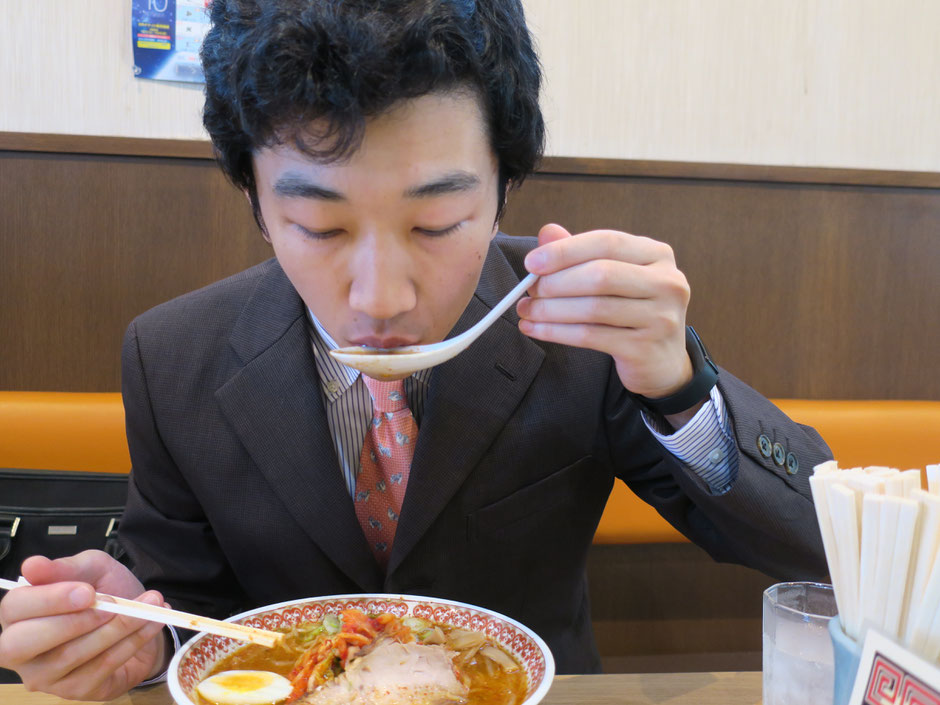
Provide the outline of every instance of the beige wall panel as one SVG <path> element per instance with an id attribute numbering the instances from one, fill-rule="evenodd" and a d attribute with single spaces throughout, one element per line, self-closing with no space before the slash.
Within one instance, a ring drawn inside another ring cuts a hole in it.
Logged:
<path id="1" fill-rule="evenodd" d="M 940 25 L 940 3 L 933 0 L 524 0 L 539 43 L 548 80 L 545 103 L 549 124 L 549 154 L 588 157 L 940 171 L 940 53 L 936 49 L 936 27 Z M 0 25 L 0 65 L 6 69 L 0 85 L 0 131 L 201 139 L 201 86 L 136 80 L 133 76 L 130 31 L 130 0 L 2 0 L 5 21 Z"/>
<path id="2" fill-rule="evenodd" d="M 529 16 L 536 29 L 548 81 L 545 105 L 550 127 L 549 153 L 556 155 L 940 171 L 940 55 L 935 28 L 940 24 L 940 3 L 921 0 L 525 0 Z"/>
<path id="3" fill-rule="evenodd" d="M 0 0 L 3 16 L 0 26 L 0 65 L 4 69 L 0 89 L 0 131 L 190 139 L 207 139 L 201 124 L 203 85 L 142 80 L 134 78 L 131 32 L 131 0 Z"/>

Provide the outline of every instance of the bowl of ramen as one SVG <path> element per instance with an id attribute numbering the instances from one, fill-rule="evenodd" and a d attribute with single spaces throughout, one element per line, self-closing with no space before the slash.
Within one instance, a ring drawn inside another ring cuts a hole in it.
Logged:
<path id="1" fill-rule="evenodd" d="M 391 594 L 353 594 L 301 599 L 264 607 L 230 617 L 228 621 L 285 633 L 273 649 L 208 634 L 197 634 L 176 653 L 168 672 L 169 690 L 178 705 L 536 705 L 550 689 L 555 665 L 549 648 L 537 634 L 513 619 L 474 605 L 443 599 Z"/>

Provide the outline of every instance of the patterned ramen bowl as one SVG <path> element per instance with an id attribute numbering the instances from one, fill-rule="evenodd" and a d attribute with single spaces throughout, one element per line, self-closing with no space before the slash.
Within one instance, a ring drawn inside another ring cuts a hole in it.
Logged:
<path id="1" fill-rule="evenodd" d="M 386 594 L 350 594 L 301 599 L 268 606 L 235 615 L 227 620 L 263 629 L 274 630 L 288 628 L 303 622 L 321 620 L 327 613 L 335 614 L 345 609 L 359 609 L 367 613 L 390 612 L 401 618 L 411 616 L 460 628 L 483 632 L 515 658 L 525 671 L 527 683 L 526 699 L 521 705 L 535 705 L 543 699 L 551 686 L 555 668 L 552 654 L 543 640 L 524 625 L 506 616 L 465 603 L 435 598 Z M 196 705 L 195 689 L 219 661 L 246 643 L 232 639 L 200 633 L 187 642 L 176 654 L 170 665 L 167 678 L 170 691 L 177 705 Z"/>

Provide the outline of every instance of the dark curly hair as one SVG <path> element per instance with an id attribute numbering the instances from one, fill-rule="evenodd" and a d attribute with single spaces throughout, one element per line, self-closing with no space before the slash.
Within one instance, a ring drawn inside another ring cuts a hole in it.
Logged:
<path id="1" fill-rule="evenodd" d="M 218 162 L 231 181 L 249 194 L 256 220 L 263 229 L 252 167 L 253 150 L 290 141 L 311 157 L 326 163 L 342 160 L 359 148 L 367 118 L 381 114 L 398 102 L 433 92 L 470 89 L 480 100 L 490 140 L 499 165 L 499 200 L 501 212 L 508 186 L 517 185 L 536 167 L 544 145 L 544 125 L 538 101 L 542 74 L 519 0 L 213 0 L 210 8 L 212 25 L 201 50 L 206 82 L 203 121 L 213 143 Z M 326 126 L 320 134 L 310 135 L 309 126 L 316 119 Z"/>

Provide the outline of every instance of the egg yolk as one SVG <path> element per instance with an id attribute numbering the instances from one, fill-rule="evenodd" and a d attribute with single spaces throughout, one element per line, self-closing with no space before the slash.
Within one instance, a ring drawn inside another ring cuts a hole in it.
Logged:
<path id="1" fill-rule="evenodd" d="M 272 705 L 282 701 L 289 696 L 292 689 L 290 682 L 282 676 L 268 671 L 234 670 L 216 674 L 199 684 L 196 689 L 202 698 L 217 705 Z"/>

